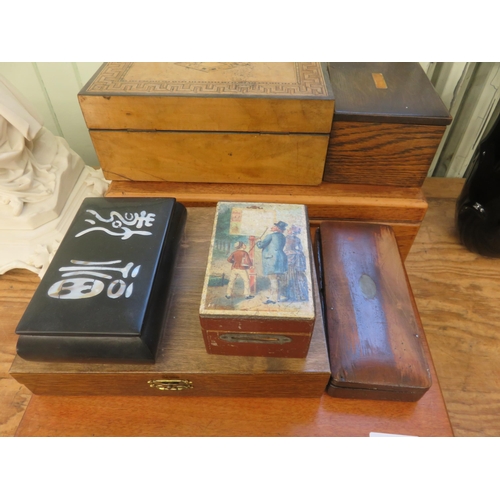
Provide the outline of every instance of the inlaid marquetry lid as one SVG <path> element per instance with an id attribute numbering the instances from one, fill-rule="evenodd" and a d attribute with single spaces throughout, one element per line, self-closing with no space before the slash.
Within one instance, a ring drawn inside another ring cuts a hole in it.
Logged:
<path id="1" fill-rule="evenodd" d="M 245 203 L 219 202 L 217 208 L 200 308 L 200 317 L 255 318 L 278 318 L 304 320 L 314 320 L 315 314 L 312 285 L 309 226 L 306 205 L 291 204 Z"/>
<path id="2" fill-rule="evenodd" d="M 174 198 L 87 198 L 82 204 L 67 232 L 23 316 L 16 330 L 18 334 L 43 335 L 130 336 L 141 335 L 165 239 L 173 224 Z"/>
<path id="3" fill-rule="evenodd" d="M 239 62 L 184 62 L 170 63 L 164 62 L 146 63 L 122 62 L 118 63 L 105 63 L 81 91 L 80 95 L 141 95 L 214 96 L 247 96 L 284 97 L 288 98 L 301 97 L 334 99 L 324 66 L 317 62 L 302 63 L 296 62 L 279 63 Z"/>
<path id="4" fill-rule="evenodd" d="M 432 125 L 448 125 L 452 119 L 446 107 L 432 85 L 419 63 L 345 62 L 340 63 L 329 62 L 327 67 L 335 98 L 335 120 L 342 121 L 363 121 L 393 123 L 425 124 Z"/>
<path id="5" fill-rule="evenodd" d="M 334 110 L 334 99 L 325 64 L 316 62 L 264 63 L 218 63 L 214 62 L 146 63 L 123 62 L 119 63 L 105 63 L 77 95 L 88 129 L 95 130 L 198 131 L 296 133 L 330 133 Z"/>

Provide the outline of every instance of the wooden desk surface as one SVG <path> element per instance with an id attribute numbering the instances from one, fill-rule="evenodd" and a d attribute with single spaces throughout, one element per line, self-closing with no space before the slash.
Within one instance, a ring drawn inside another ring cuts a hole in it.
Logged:
<path id="1" fill-rule="evenodd" d="M 368 436 L 370 432 L 378 432 L 425 436 L 451 436 L 452 430 L 437 383 L 434 390 L 417 403 L 385 402 L 334 399 L 326 395 L 319 399 L 255 398 L 135 397 L 77 397 L 33 396 L 16 435 L 21 436 Z"/>
<path id="2" fill-rule="evenodd" d="M 8 376 L 7 372 L 14 355 L 16 338 L 14 331 L 16 325 L 38 283 L 37 276 L 17 269 L 8 273 L 0 278 L 0 418 L 0 435 L 37 436 L 309 436 L 368 436 L 370 432 L 377 432 L 429 436 L 452 436 L 452 430 L 433 363 L 430 363 L 434 385 L 418 403 L 410 403 L 335 399 L 325 395 L 320 399 L 246 398 L 142 397 L 83 397 L 31 396 L 29 392 Z"/>

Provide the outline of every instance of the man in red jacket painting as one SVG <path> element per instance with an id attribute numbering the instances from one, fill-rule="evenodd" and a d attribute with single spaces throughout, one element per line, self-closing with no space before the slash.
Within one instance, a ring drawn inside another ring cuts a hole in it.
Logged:
<path id="1" fill-rule="evenodd" d="M 244 288 L 244 295 L 246 299 L 250 299 L 254 297 L 250 293 L 250 282 L 248 272 L 248 270 L 253 264 L 249 254 L 246 250 L 246 246 L 242 241 L 238 241 L 235 245 L 235 251 L 226 259 L 232 264 L 229 281 L 226 293 L 226 299 L 231 299 L 233 288 L 236 280 L 239 276 L 243 280 Z"/>

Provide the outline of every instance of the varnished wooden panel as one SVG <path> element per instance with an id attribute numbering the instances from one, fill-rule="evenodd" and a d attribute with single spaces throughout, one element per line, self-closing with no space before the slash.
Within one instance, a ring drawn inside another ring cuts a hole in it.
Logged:
<path id="1" fill-rule="evenodd" d="M 324 183 L 317 186 L 267 186 L 247 184 L 219 184 L 156 182 L 127 182 L 113 181 L 106 196 L 172 196 L 187 206 L 208 206 L 215 207 L 218 201 L 238 201 L 305 204 L 308 208 L 309 219 L 335 219 L 406 223 L 421 223 L 427 210 L 427 202 L 420 188 L 402 188 L 382 186 L 334 184 Z"/>
<path id="2" fill-rule="evenodd" d="M 330 375 L 321 310 L 316 286 L 316 305 L 317 317 L 307 358 L 295 359 L 211 355 L 206 353 L 198 314 L 205 274 L 215 210 L 210 208 L 188 209 L 185 235 L 180 246 L 178 259 L 171 287 L 171 302 L 166 329 L 160 342 L 156 363 L 151 365 L 84 363 L 30 362 L 16 356 L 9 373 L 36 394 L 83 395 L 139 395 L 183 397 L 188 396 L 242 396 L 321 397 Z M 181 391 L 163 391 L 150 387 L 148 381 L 163 379 L 190 380 L 194 388 Z"/>
<path id="3" fill-rule="evenodd" d="M 500 436 L 500 372 L 498 360 L 500 355 L 500 312 L 498 305 L 500 294 L 500 259 L 485 258 L 470 252 L 460 244 L 454 223 L 456 198 L 463 187 L 464 179 L 438 179 L 430 178 L 423 184 L 430 196 L 428 213 L 406 263 L 409 277 L 443 389 L 443 393 L 454 429 L 457 436 Z"/>
<path id="4" fill-rule="evenodd" d="M 452 431 L 438 386 L 431 388 L 418 403 L 382 401 L 342 400 L 325 395 L 320 399 L 260 398 L 188 398 L 84 397 L 33 396 L 25 416 L 17 432 L 18 436 L 252 436 L 368 436 L 370 432 L 376 432 L 423 436 L 452 436 Z"/>
<path id="5" fill-rule="evenodd" d="M 390 123 L 339 121 L 334 120 L 325 166 L 324 181 L 336 183 L 363 184 L 373 184 L 406 187 L 420 187 L 425 179 L 444 132 L 444 127 L 431 125 L 418 125 Z"/>
<path id="6" fill-rule="evenodd" d="M 414 224 L 408 223 L 384 222 L 391 227 L 395 235 L 400 255 L 402 260 L 405 261 L 409 253 L 421 226 L 419 223 Z M 321 223 L 327 221 L 327 219 L 311 219 L 310 224 L 312 231 L 315 231 Z M 367 221 L 367 223 L 378 224 L 381 222 L 373 221 Z M 361 223 L 365 223 L 365 221 L 358 221 Z"/>
<path id="7" fill-rule="evenodd" d="M 131 182 L 113 181 L 106 196 L 172 196 L 187 206 L 215 206 L 219 200 L 256 202 L 297 203 L 307 205 L 311 228 L 317 227 L 321 221 L 335 219 L 389 224 L 393 228 L 403 260 L 405 259 L 417 234 L 422 220 L 427 209 L 427 203 L 420 188 L 396 188 L 377 186 L 348 185 L 324 183 L 316 187 L 296 186 L 273 186 L 271 191 L 269 186 L 224 184 Z"/>
<path id="8" fill-rule="evenodd" d="M 13 436 L 17 428 L 31 397 L 31 392 L 11 377 L 8 373 L 16 352 L 17 335 L 15 333 L 15 328 L 40 280 L 38 276 L 25 270 L 12 270 L 0 276 L 0 436 Z"/>
<path id="9" fill-rule="evenodd" d="M 14 436 L 18 426 L 23 416 L 31 397 L 31 393 L 28 389 L 12 378 L 6 375 L 0 377 L 0 437 Z"/>
<path id="10" fill-rule="evenodd" d="M 112 180 L 192 182 L 209 183 L 255 183 L 260 184 L 315 185 L 321 183 L 328 142 L 328 135 L 226 133 L 146 132 L 91 131 L 91 136 L 106 178 Z"/>
<path id="11" fill-rule="evenodd" d="M 214 99 L 195 97 L 184 98 L 174 97 L 165 98 L 156 96 L 80 96 L 79 100 L 88 128 L 96 130 L 128 130 L 212 131 L 305 133 L 330 133 L 334 108 L 334 101 L 300 100 L 278 99 L 273 100 L 258 98 L 236 99 L 229 97 Z"/>

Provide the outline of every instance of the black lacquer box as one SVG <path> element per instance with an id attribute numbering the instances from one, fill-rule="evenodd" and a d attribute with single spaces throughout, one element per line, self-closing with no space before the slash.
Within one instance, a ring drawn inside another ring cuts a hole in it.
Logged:
<path id="1" fill-rule="evenodd" d="M 172 198 L 87 198 L 82 204 L 15 331 L 19 336 L 16 352 L 24 359 L 38 361 L 73 361 L 154 362 L 159 341 L 163 326 L 168 307 L 169 287 L 175 264 L 176 255 L 186 216 L 185 207 Z"/>

